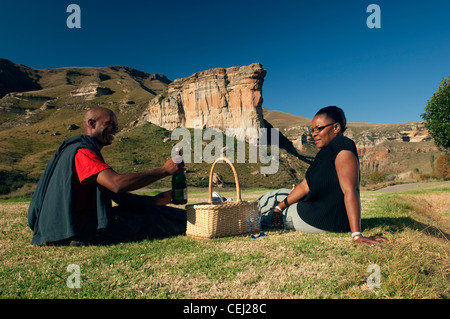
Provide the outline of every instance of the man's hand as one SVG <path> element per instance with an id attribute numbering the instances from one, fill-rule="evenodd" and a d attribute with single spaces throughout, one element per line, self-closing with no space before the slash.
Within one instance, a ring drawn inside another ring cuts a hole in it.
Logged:
<path id="1" fill-rule="evenodd" d="M 172 201 L 172 191 L 170 190 L 165 192 L 160 193 L 154 197 L 156 207 L 157 206 L 163 206 L 171 203 Z"/>
<path id="2" fill-rule="evenodd" d="M 181 156 L 177 156 L 173 159 L 168 159 L 164 165 L 163 164 L 162 168 L 168 175 L 173 175 L 180 172 L 185 170 L 185 166 Z"/>

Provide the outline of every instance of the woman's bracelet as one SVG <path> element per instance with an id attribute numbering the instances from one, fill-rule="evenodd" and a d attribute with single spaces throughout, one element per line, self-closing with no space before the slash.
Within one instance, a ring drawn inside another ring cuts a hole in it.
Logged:
<path id="1" fill-rule="evenodd" d="M 352 232 L 352 237 L 353 241 L 355 241 L 362 237 L 362 233 L 360 232 L 354 232 L 353 234 Z"/>
<path id="2" fill-rule="evenodd" d="M 287 201 L 287 196 L 283 201 L 287 209 L 289 207 L 289 203 Z M 284 211 L 278 206 L 275 206 L 276 210 L 277 208 L 280 212 Z"/>

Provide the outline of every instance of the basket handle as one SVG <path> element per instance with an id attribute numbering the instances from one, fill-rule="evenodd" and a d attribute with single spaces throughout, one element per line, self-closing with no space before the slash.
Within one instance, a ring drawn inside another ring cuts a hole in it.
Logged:
<path id="1" fill-rule="evenodd" d="M 235 168 L 231 162 L 227 157 L 222 156 L 222 157 L 217 158 L 212 165 L 209 178 L 209 203 L 213 203 L 212 198 L 212 179 L 214 168 L 218 161 L 222 160 L 229 164 L 231 167 L 234 175 L 236 187 L 237 199 L 238 202 L 241 202 L 241 196 L 239 184 L 238 176 Z"/>

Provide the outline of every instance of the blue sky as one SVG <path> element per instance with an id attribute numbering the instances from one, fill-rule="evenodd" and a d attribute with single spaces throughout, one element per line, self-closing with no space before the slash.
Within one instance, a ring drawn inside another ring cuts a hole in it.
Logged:
<path id="1" fill-rule="evenodd" d="M 211 68 L 244 65 L 256 62 L 262 63 L 267 72 L 263 88 L 264 107 L 310 118 L 323 106 L 336 105 L 343 108 L 349 122 L 388 123 L 418 121 L 428 100 L 437 89 L 441 79 L 450 75 L 450 35 L 448 23 L 450 16 L 450 1 L 446 0 L 353 0 L 289 1 L 245 0 L 211 1 L 180 0 L 166 1 L 58 0 L 34 1 L 17 0 L 0 2 L 0 57 L 38 69 L 72 66 L 98 66 L 123 65 L 151 73 L 162 73 L 172 80 Z M 68 4 L 79 4 L 81 11 L 81 29 L 69 29 L 66 24 Z M 370 30 L 365 22 L 371 13 L 366 12 L 368 4 L 378 4 L 381 10 L 381 28 Z"/>

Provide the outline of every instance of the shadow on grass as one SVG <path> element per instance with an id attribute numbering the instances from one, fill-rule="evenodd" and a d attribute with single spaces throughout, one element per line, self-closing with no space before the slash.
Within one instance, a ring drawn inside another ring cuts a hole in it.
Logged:
<path id="1" fill-rule="evenodd" d="M 379 227 L 381 226 L 387 228 L 387 231 L 392 232 L 400 232 L 407 229 L 417 230 L 431 236 L 438 238 L 444 238 L 448 240 L 450 239 L 450 235 L 444 231 L 434 226 L 426 224 L 419 222 L 414 219 L 410 217 L 400 217 L 396 218 L 386 217 L 376 217 L 372 218 L 363 218 L 361 221 L 361 225 L 363 230 Z"/>

